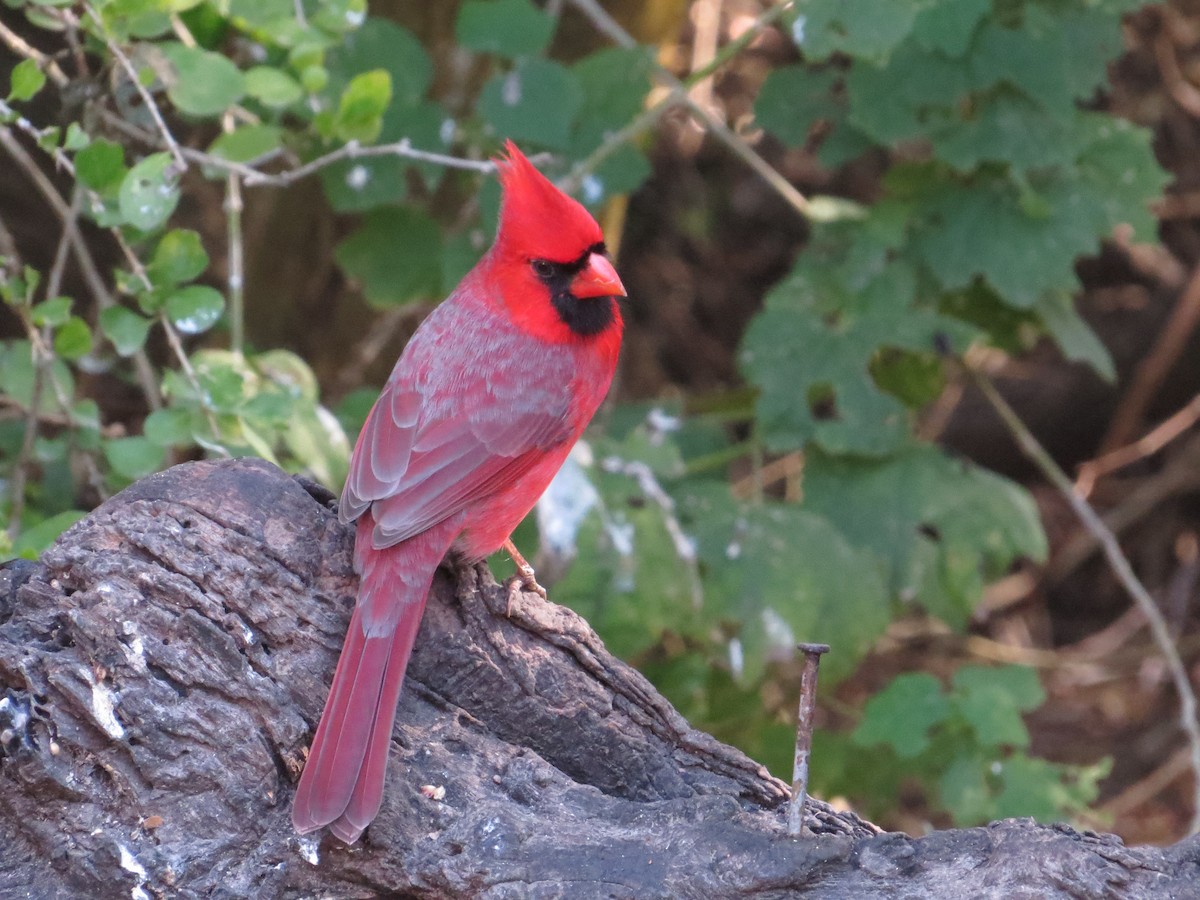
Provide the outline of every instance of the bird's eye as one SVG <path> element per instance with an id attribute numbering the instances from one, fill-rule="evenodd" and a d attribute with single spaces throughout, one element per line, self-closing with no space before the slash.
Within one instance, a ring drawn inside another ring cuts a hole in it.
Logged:
<path id="1" fill-rule="evenodd" d="M 549 278 L 554 272 L 554 265 L 549 261 L 540 259 L 536 259 L 531 262 L 534 271 L 539 278 Z"/>

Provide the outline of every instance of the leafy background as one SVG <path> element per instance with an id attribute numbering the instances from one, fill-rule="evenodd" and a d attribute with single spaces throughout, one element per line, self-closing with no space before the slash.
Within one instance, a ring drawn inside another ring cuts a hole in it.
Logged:
<path id="1" fill-rule="evenodd" d="M 510 137 L 597 213 L 630 291 L 626 352 L 614 398 L 518 536 L 558 600 L 576 608 L 694 721 L 789 777 L 799 640 L 828 642 L 812 787 L 908 831 L 1021 814 L 1115 828 L 1130 839 L 1167 841 L 1187 830 L 1190 780 L 1169 681 L 1138 618 L 1057 497 L 1041 487 L 967 374 L 989 373 L 1063 465 L 1072 470 L 1182 409 L 1173 444 L 1115 473 L 1082 468 L 1094 502 L 1117 521 L 1139 572 L 1160 599 L 1187 657 L 1198 560 L 1188 404 L 1200 381 L 1189 342 L 1199 306 L 1186 274 L 1200 250 L 1194 226 L 1197 21 L 1185 10 L 1109 0 L 1006 0 L 553 2 L 470 0 L 455 4 L 364 4 L 359 0 L 5 0 L 0 17 L 8 91 L 0 106 L 0 335 L 0 464 L 8 555 L 34 556 L 85 511 L 134 480 L 190 457 L 254 454 L 340 489 L 352 440 L 406 337 L 489 245 L 500 197 L 487 160 Z"/>

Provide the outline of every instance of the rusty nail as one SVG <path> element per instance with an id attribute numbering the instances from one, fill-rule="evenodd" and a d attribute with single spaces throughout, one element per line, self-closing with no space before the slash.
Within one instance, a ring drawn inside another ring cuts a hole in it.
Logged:
<path id="1" fill-rule="evenodd" d="M 788 810 L 787 830 L 789 835 L 800 835 L 805 807 L 809 772 L 809 759 L 812 740 L 820 657 L 831 649 L 827 644 L 801 643 L 796 647 L 804 656 L 804 665 L 801 677 L 794 760 L 792 794 Z"/>

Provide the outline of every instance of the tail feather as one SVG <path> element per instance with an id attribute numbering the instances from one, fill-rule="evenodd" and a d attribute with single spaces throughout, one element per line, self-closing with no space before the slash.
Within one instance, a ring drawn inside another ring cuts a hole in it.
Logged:
<path id="1" fill-rule="evenodd" d="M 348 803 L 340 818 L 331 824 L 332 832 L 347 843 L 353 843 L 377 814 L 381 806 L 388 758 L 388 752 L 405 671 L 417 629 L 406 630 L 402 624 L 395 633 L 386 670 L 383 675 L 377 711 L 369 735 L 365 736 L 364 760 Z"/>
<path id="2" fill-rule="evenodd" d="M 302 835 L 330 824 L 332 832 L 347 843 L 356 841 L 381 806 L 391 735 L 404 676 L 421 620 L 432 576 L 449 544 L 449 535 L 434 529 L 389 549 L 375 550 L 370 545 L 370 515 L 360 525 L 356 552 L 362 583 L 322 718 L 315 734 L 293 805 L 293 826 Z"/>

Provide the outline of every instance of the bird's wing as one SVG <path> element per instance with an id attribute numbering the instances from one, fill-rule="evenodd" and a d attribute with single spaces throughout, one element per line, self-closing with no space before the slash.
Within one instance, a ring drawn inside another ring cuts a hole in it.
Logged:
<path id="1" fill-rule="evenodd" d="M 370 414 L 355 448 L 341 502 L 342 519 L 353 520 L 370 507 L 376 523 L 374 546 L 390 546 L 423 531 L 525 474 L 550 449 L 572 438 L 569 357 L 552 347 L 542 354 L 515 346 L 493 332 L 487 340 L 454 343 L 452 353 L 436 337 L 421 340 L 405 353 Z"/>

